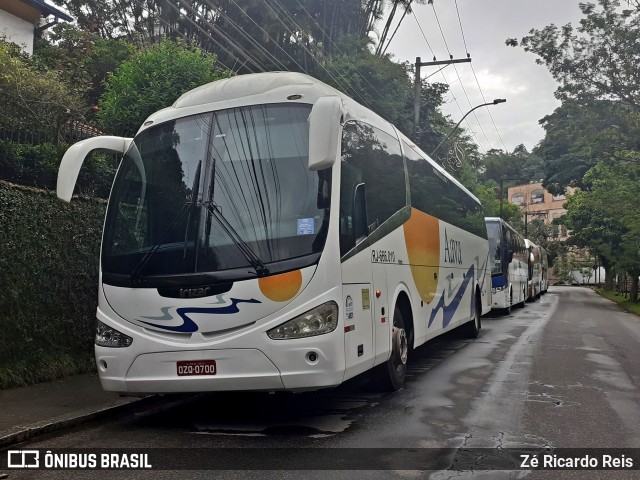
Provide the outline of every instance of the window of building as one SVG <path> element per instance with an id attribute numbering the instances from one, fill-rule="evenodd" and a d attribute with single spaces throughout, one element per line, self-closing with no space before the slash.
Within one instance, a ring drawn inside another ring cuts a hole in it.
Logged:
<path id="1" fill-rule="evenodd" d="M 511 203 L 514 205 L 523 205 L 524 203 L 524 197 L 522 193 L 515 193 L 517 194 L 513 194 L 511 198 Z"/>
<path id="2" fill-rule="evenodd" d="M 544 203 L 545 191 L 542 189 L 537 189 L 539 190 L 534 190 L 531 194 L 531 204 L 535 204 Z"/>

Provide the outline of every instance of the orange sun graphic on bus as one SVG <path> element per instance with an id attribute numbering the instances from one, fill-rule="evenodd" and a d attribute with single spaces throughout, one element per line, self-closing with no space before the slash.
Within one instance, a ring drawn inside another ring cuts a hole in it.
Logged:
<path id="1" fill-rule="evenodd" d="M 423 301 L 430 303 L 433 299 L 436 293 L 440 260 L 439 224 L 438 219 L 412 207 L 410 219 L 404 225 L 405 240 L 412 276 L 420 296 Z"/>
<path id="2" fill-rule="evenodd" d="M 291 300 L 299 291 L 302 285 L 302 274 L 300 270 L 296 270 L 289 272 L 272 276 L 259 278 L 258 282 L 261 292 L 268 298 L 273 301 L 280 302 Z"/>

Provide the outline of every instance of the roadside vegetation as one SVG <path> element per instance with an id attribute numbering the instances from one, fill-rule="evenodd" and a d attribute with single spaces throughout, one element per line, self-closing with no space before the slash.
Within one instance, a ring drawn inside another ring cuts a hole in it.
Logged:
<path id="1" fill-rule="evenodd" d="M 595 289 L 596 292 L 605 298 L 614 302 L 620 306 L 624 309 L 629 312 L 640 316 L 640 304 L 630 301 L 628 294 L 622 294 L 615 292 L 602 289 Z"/>
<path id="2" fill-rule="evenodd" d="M 398 126 L 426 152 L 432 152 L 457 123 L 441 112 L 448 85 L 423 79 L 420 88 L 422 119 L 419 126 L 413 126 L 413 65 L 397 62 L 385 50 L 394 33 L 389 26 L 413 14 L 404 0 L 331 1 L 283 0 L 275 10 L 255 0 L 234 2 L 149 0 L 144 9 L 134 0 L 54 0 L 77 18 L 77 24 L 58 24 L 36 41 L 33 56 L 23 55 L 15 45 L 0 41 L 0 218 L 0 279 L 3 335 L 0 339 L 0 389 L 92 369 L 91 361 L 100 232 L 104 208 L 118 160 L 99 154 L 83 165 L 76 192 L 85 196 L 67 206 L 53 195 L 60 158 L 71 143 L 100 133 L 131 136 L 149 114 L 174 102 L 182 93 L 202 84 L 233 75 L 275 70 L 304 71 L 338 88 Z M 482 200 L 486 216 L 502 216 L 520 231 L 525 230 L 520 210 L 506 199 L 507 187 L 542 179 L 545 187 L 555 194 L 565 193 L 567 186 L 579 189 L 567 202 L 568 215 L 560 219 L 572 233 L 569 242 L 557 241 L 557 226 L 530 219 L 527 236 L 547 249 L 552 261 L 570 271 L 568 257 L 581 250 L 588 258 L 580 268 L 603 264 L 607 273 L 606 290 L 614 290 L 614 278 L 630 278 L 630 303 L 637 303 L 640 262 L 640 106 L 636 41 L 640 33 L 640 9 L 635 1 L 599 0 L 598 4 L 582 4 L 583 20 L 575 27 L 548 26 L 520 39 L 507 39 L 506 44 L 533 52 L 559 83 L 557 94 L 563 105 L 540 121 L 547 136 L 530 152 L 522 144 L 510 152 L 498 149 L 480 153 L 470 133 L 461 128 L 433 157 Z"/>

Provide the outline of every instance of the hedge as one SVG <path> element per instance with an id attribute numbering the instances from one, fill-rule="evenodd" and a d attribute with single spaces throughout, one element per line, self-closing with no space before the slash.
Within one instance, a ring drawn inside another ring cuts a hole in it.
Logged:
<path id="1" fill-rule="evenodd" d="M 92 356 L 97 298 L 99 249 L 102 226 L 106 201 L 85 197 L 75 197 L 70 204 L 58 200 L 53 192 L 15 185 L 0 180 L 0 313 L 0 388 L 21 385 L 94 369 Z"/>
<path id="2" fill-rule="evenodd" d="M 46 189 L 55 189 L 60 162 L 68 146 L 64 144 L 58 145 L 43 143 L 35 145 L 14 142 L 6 140 L 0 140 L 0 180 Z M 78 177 L 76 191 L 88 195 L 107 198 L 115 172 L 115 167 L 112 163 L 113 157 L 103 153 L 94 153 L 85 161 Z"/>

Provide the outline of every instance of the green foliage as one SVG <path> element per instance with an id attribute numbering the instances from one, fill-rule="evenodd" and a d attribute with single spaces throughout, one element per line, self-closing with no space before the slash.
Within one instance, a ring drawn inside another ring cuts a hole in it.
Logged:
<path id="1" fill-rule="evenodd" d="M 579 3 L 583 16 L 577 28 L 569 24 L 559 28 L 552 24 L 540 30 L 534 29 L 521 40 L 521 46 L 526 50 L 539 56 L 537 63 L 546 65 L 552 75 L 560 84 L 556 94 L 560 99 L 607 99 L 620 102 L 637 110 L 640 106 L 640 84 L 636 81 L 640 75 L 640 65 L 636 60 L 638 52 L 637 40 L 640 30 L 640 9 L 624 10 L 620 9 L 621 0 L 598 0 L 598 5 L 591 3 Z"/>
<path id="2" fill-rule="evenodd" d="M 96 371 L 95 361 L 90 351 L 72 355 L 58 352 L 45 353 L 38 351 L 26 357 L 11 361 L 5 364 L 0 364 L 0 390 L 14 387 L 18 387 L 48 381 L 59 378 Z"/>
<path id="3" fill-rule="evenodd" d="M 53 190 L 56 186 L 59 165 L 68 145 L 57 145 L 42 143 L 38 145 L 22 144 L 0 140 L 0 179 L 19 184 Z M 116 169 L 105 154 L 93 154 L 85 162 L 80 172 L 76 186 L 77 192 L 104 198 L 108 196 Z"/>
<path id="4" fill-rule="evenodd" d="M 0 129 L 11 130 L 18 130 L 41 134 L 56 135 L 65 121 L 72 118 L 79 118 L 84 107 L 80 99 L 71 93 L 54 72 L 41 72 L 31 64 L 30 60 L 23 56 L 18 54 L 13 46 L 5 42 L 0 41 L 0 106 Z"/>
<path id="5" fill-rule="evenodd" d="M 640 146 L 638 135 L 640 131 L 640 118 L 637 112 L 619 102 L 603 101 L 583 101 L 567 100 L 550 115 L 540 121 L 547 134 L 534 151 L 545 160 L 545 176 L 544 185 L 553 194 L 563 194 L 567 186 L 586 188 L 582 178 L 590 168 L 600 162 L 617 162 L 620 157 L 619 152 L 628 149 L 637 150 Z"/>
<path id="6" fill-rule="evenodd" d="M 47 39 L 38 39 L 34 46 L 33 62 L 43 71 L 58 71 L 61 79 L 73 92 L 82 97 L 87 105 L 97 105 L 98 99 L 104 90 L 103 81 L 107 78 L 107 74 L 113 71 L 124 61 L 130 58 L 135 53 L 135 45 L 121 38 L 116 39 L 104 38 L 94 33 L 81 29 L 75 25 L 65 22 L 57 25 L 48 31 Z"/>
<path id="7" fill-rule="evenodd" d="M 601 257 L 605 266 L 610 265 L 622 271 L 628 272 L 635 280 L 637 296 L 637 278 L 640 273 L 640 206 L 637 201 L 640 182 L 640 155 L 636 152 L 627 152 L 628 159 L 617 164 L 599 164 L 591 168 L 584 179 L 590 190 L 578 192 L 569 198 L 566 205 L 567 213 L 565 222 L 568 228 L 572 230 L 571 243 L 581 247 L 586 247 Z"/>
<path id="8" fill-rule="evenodd" d="M 614 292 L 601 289 L 594 290 L 600 295 L 605 298 L 614 302 L 627 311 L 632 313 L 636 315 L 640 315 L 640 305 L 629 300 L 625 297 L 618 294 Z"/>
<path id="9" fill-rule="evenodd" d="M 337 44 L 339 38 L 350 36 L 366 40 L 377 35 L 381 47 L 389 36 L 391 24 L 395 25 L 404 18 L 405 11 L 409 6 L 406 0 L 381 1 L 377 0 L 280 0 L 276 2 L 265 2 L 261 0 L 224 1 L 218 0 L 190 0 L 186 2 L 159 0 L 132 1 L 114 0 L 54 0 L 59 4 L 64 4 L 77 21 L 81 28 L 98 34 L 104 38 L 128 37 L 129 41 L 147 45 L 156 43 L 163 37 L 188 39 L 190 43 L 206 51 L 216 52 L 224 64 L 243 73 L 271 70 L 309 71 L 317 61 L 321 63 L 340 53 Z M 413 0 L 413 6 L 426 0 Z M 380 23 L 384 18 L 387 24 L 382 28 Z"/>
<path id="10" fill-rule="evenodd" d="M 126 136 L 133 136 L 144 120 L 151 114 L 170 105 L 182 94 L 196 87 L 226 76 L 215 69 L 216 56 L 197 49 L 191 49 L 168 40 L 164 40 L 160 43 L 143 50 L 127 61 L 123 62 L 107 80 L 105 86 L 105 92 L 100 99 L 100 109 L 98 119 L 104 131 L 111 134 Z"/>
<path id="11" fill-rule="evenodd" d="M 105 206 L 105 202 L 84 198 L 76 198 L 70 205 L 59 201 L 52 193 L 0 182 L 0 291 L 1 327 L 3 333 L 0 337 L 0 382 L 5 386 L 16 383 L 26 365 L 41 364 L 44 357 L 57 357 L 58 366 L 48 367 L 63 373 L 73 369 L 63 357 L 71 357 L 77 368 L 86 365 L 91 355 L 95 322 L 96 292 L 100 238 Z"/>
<path id="12" fill-rule="evenodd" d="M 528 152 L 524 145 L 519 145 L 511 153 L 500 150 L 489 150 L 482 158 L 484 170 L 481 176 L 482 181 L 494 180 L 497 184 L 503 179 L 503 187 L 505 195 L 509 187 L 533 181 L 538 181 L 542 178 L 544 173 L 543 160 L 538 155 Z"/>

